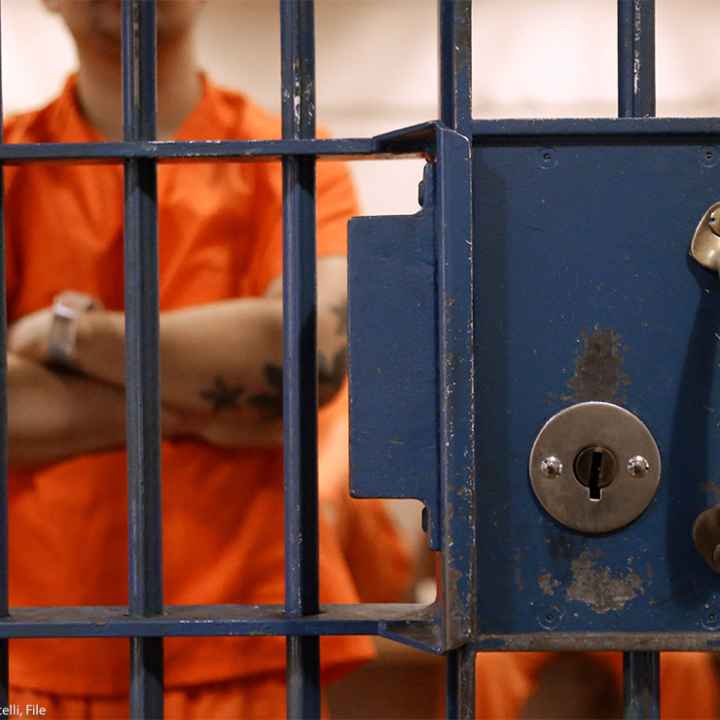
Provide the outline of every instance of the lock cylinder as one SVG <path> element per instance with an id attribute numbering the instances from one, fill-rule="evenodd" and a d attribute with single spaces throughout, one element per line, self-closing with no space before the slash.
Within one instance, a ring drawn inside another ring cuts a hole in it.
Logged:
<path id="1" fill-rule="evenodd" d="M 592 501 L 600 501 L 602 497 L 602 488 L 609 486 L 615 480 L 617 463 L 614 453 L 605 447 L 597 446 L 591 446 L 581 450 L 577 455 L 573 467 L 576 479 L 588 489 L 588 499 Z"/>
<path id="2" fill-rule="evenodd" d="M 530 454 L 529 470 L 532 488 L 541 505 L 555 520 L 568 527 L 590 534 L 611 532 L 626 526 L 642 514 L 655 496 L 660 482 L 661 464 L 660 454 L 654 439 L 646 425 L 634 414 L 615 404 L 603 402 L 585 402 L 566 408 L 548 420 L 536 438 Z"/>

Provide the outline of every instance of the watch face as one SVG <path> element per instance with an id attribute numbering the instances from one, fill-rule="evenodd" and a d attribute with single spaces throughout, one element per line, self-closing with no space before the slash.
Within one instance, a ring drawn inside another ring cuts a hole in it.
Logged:
<path id="1" fill-rule="evenodd" d="M 71 318 L 75 318 L 82 313 L 92 309 L 95 305 L 94 300 L 88 295 L 75 291 L 65 291 L 57 296 L 55 300 L 54 313 L 60 317 Z"/>
<path id="2" fill-rule="evenodd" d="M 53 311 L 54 316 L 70 320 L 71 319 L 77 318 L 80 311 L 76 308 L 62 301 L 56 301 Z"/>
<path id="3" fill-rule="evenodd" d="M 51 361 L 65 367 L 72 367 L 72 360 L 75 348 L 77 326 L 77 322 L 80 315 L 92 309 L 95 305 L 94 300 L 88 295 L 74 291 L 66 291 L 56 296 L 53 307 L 53 317 L 48 339 L 48 352 Z"/>
<path id="4" fill-rule="evenodd" d="M 70 367 L 75 341 L 75 323 L 77 318 L 76 314 L 69 315 L 59 312 L 59 305 L 56 304 L 54 311 L 48 338 L 48 356 L 51 363 L 63 367 Z"/>

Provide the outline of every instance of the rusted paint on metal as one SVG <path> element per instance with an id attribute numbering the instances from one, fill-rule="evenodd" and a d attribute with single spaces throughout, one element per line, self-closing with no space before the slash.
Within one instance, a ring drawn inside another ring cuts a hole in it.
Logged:
<path id="1" fill-rule="evenodd" d="M 579 340 L 581 347 L 576 362 L 575 374 L 567 383 L 568 393 L 562 396 L 563 400 L 576 403 L 590 401 L 624 402 L 624 389 L 631 381 L 623 369 L 623 348 L 620 336 L 613 329 L 596 326 L 590 331 L 583 331 Z"/>
<path id="2" fill-rule="evenodd" d="M 461 583 L 464 577 L 462 570 L 457 568 L 451 559 L 446 559 L 446 565 L 444 577 L 447 585 L 446 602 L 446 611 L 454 623 L 457 623 L 458 627 L 462 627 L 466 620 L 462 603 L 456 601 L 460 594 Z"/>
<path id="3" fill-rule="evenodd" d="M 555 631 L 523 634 L 503 635 L 480 635 L 476 638 L 475 645 L 477 652 L 504 650 L 519 652 L 552 651 L 602 651 L 639 650 L 650 651 L 654 650 L 683 651 L 718 651 L 720 647 L 720 638 L 717 633 L 705 632 L 679 633 L 655 633 L 651 632 L 633 633 L 607 633 L 559 632 Z"/>
<path id="4" fill-rule="evenodd" d="M 629 568 L 625 573 L 613 573 L 610 567 L 601 565 L 599 561 L 601 556 L 599 551 L 586 550 L 571 563 L 571 584 L 567 587 L 566 596 L 568 600 L 581 602 L 587 605 L 595 612 L 599 614 L 622 610 L 628 602 L 644 592 L 643 580 L 635 571 Z"/>
<path id="5" fill-rule="evenodd" d="M 547 596 L 554 596 L 557 589 L 561 586 L 561 582 L 555 578 L 549 573 L 544 573 L 538 577 L 538 584 L 543 593 Z"/>
<path id="6" fill-rule="evenodd" d="M 628 558 L 628 568 L 626 572 L 615 572 L 608 566 L 601 563 L 602 554 L 599 550 L 586 550 L 570 561 L 569 576 L 562 579 L 556 577 L 550 572 L 546 571 L 537 577 L 538 586 L 546 597 L 554 597 L 561 592 L 561 588 L 565 585 L 565 600 L 572 602 L 580 602 L 591 608 L 595 613 L 600 614 L 622 610 L 628 602 L 645 592 L 643 579 L 630 565 L 633 558 Z M 647 565 L 649 580 L 653 572 Z"/>
<path id="7" fill-rule="evenodd" d="M 641 91 L 640 85 L 641 83 L 641 73 L 644 72 L 643 61 L 642 55 L 639 47 L 634 47 L 633 52 L 633 95 L 639 99 Z M 643 15 L 642 11 L 641 0 L 634 0 L 634 30 L 635 44 L 639 46 L 644 30 Z"/>

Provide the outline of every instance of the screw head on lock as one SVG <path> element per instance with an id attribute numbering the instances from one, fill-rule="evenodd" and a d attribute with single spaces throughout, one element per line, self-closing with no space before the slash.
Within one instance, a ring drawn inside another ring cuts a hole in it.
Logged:
<path id="1" fill-rule="evenodd" d="M 559 458 L 551 454 L 550 456 L 543 458 L 540 464 L 541 472 L 547 477 L 552 478 L 562 476 L 563 468 L 563 464 Z"/>
<path id="2" fill-rule="evenodd" d="M 628 460 L 627 467 L 627 472 L 634 477 L 645 477 L 650 470 L 650 465 L 647 459 L 641 455 L 635 455 Z"/>

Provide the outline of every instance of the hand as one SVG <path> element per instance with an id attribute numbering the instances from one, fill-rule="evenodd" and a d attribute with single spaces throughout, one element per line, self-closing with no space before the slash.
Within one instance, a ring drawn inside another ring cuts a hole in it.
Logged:
<path id="1" fill-rule="evenodd" d="M 25 359 L 47 365 L 50 361 L 50 341 L 56 312 L 61 311 L 71 325 L 68 329 L 70 335 L 67 339 L 71 347 L 63 349 L 63 354 L 71 354 L 74 349 L 80 323 L 89 310 L 102 310 L 102 304 L 96 299 L 84 293 L 68 290 L 57 295 L 53 306 L 28 314 L 9 327 L 8 340 L 8 350 Z M 70 364 L 69 356 L 62 365 Z"/>
<path id="2" fill-rule="evenodd" d="M 53 316 L 52 308 L 48 307 L 25 316 L 9 327 L 8 332 L 8 351 L 28 360 L 43 364 L 48 361 L 48 345 Z"/>

